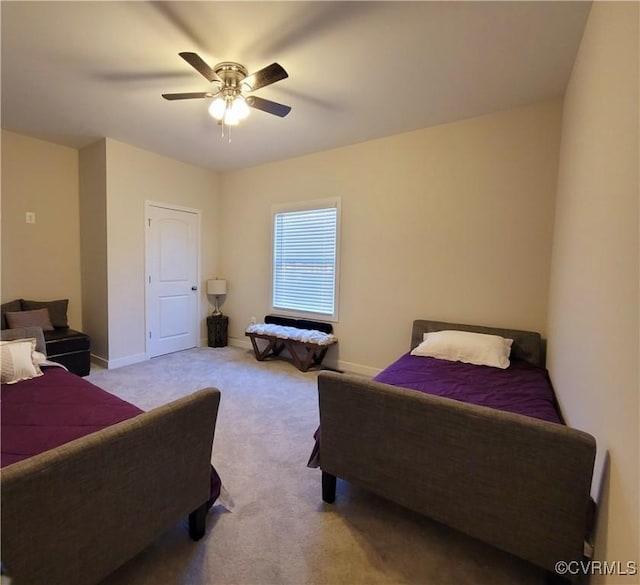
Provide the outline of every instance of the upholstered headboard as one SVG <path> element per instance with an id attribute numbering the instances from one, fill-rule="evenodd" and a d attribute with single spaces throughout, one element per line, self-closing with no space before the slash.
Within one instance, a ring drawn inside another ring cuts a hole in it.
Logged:
<path id="1" fill-rule="evenodd" d="M 424 333 L 446 330 L 458 330 L 490 334 L 513 339 L 513 343 L 511 351 L 511 356 L 539 366 L 545 367 L 544 343 L 539 333 L 519 330 L 475 325 L 451 323 L 427 320 L 414 320 L 413 325 L 411 343 L 411 350 L 422 342 Z"/>

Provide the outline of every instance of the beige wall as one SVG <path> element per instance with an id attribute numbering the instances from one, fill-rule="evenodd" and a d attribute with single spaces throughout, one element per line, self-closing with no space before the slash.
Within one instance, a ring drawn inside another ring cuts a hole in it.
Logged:
<path id="1" fill-rule="evenodd" d="M 544 330 L 561 114 L 561 103 L 556 100 L 222 175 L 222 237 L 224 276 L 230 281 L 225 310 L 230 316 L 230 333 L 237 344 L 243 343 L 243 331 L 251 316 L 261 319 L 270 307 L 270 210 L 273 203 L 338 196 L 342 198 L 342 233 L 340 319 L 334 328 L 341 342 L 328 353 L 329 362 L 354 371 L 369 372 L 383 367 L 408 349 L 412 319 L 429 318 Z"/>
<path id="2" fill-rule="evenodd" d="M 210 170 L 190 165 L 106 138 L 107 225 L 109 354 L 109 366 L 120 365 L 145 358 L 146 349 L 145 318 L 145 201 L 168 203 L 201 211 L 201 306 L 201 339 L 206 337 L 205 320 L 209 307 L 203 282 L 214 276 L 218 270 L 219 247 L 219 176 Z"/>
<path id="3" fill-rule="evenodd" d="M 596 559 L 639 562 L 639 396 L 639 300 L 638 271 L 639 155 L 638 3 L 597 2 L 593 5 L 565 98 L 549 304 L 548 335 L 548 366 L 568 423 L 592 433 L 598 441 L 597 482 L 602 474 L 604 455 L 608 451 L 610 460 L 600 504 Z M 638 583 L 638 576 L 612 576 L 605 580 L 611 583 Z M 606 581 L 597 575 L 593 582 Z"/>
<path id="4" fill-rule="evenodd" d="M 106 167 L 106 140 L 102 140 L 80 150 L 79 157 L 81 260 L 82 303 L 84 330 L 91 338 L 91 350 L 93 357 L 106 361 L 109 353 L 107 266 Z"/>
<path id="5" fill-rule="evenodd" d="M 1 296 L 3 303 L 17 298 L 40 300 L 69 299 L 68 315 L 70 326 L 81 330 L 83 325 L 81 309 L 79 200 L 78 173 L 78 151 L 2 130 L 2 221 L 1 225 L 2 261 Z M 24 217 L 27 210 L 36 214 L 36 224 L 27 224 Z"/>

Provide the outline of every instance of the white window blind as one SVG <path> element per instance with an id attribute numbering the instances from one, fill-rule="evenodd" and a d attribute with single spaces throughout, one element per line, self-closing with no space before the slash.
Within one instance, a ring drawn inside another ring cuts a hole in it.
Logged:
<path id="1" fill-rule="evenodd" d="M 272 308 L 279 311 L 309 313 L 331 318 L 336 316 L 337 253 L 338 243 L 338 208 L 335 204 L 331 207 L 274 211 L 273 240 L 273 291 Z"/>

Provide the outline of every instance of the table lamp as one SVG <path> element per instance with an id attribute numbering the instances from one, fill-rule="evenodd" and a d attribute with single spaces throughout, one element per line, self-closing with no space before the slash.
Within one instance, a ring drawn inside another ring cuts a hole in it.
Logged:
<path id="1" fill-rule="evenodd" d="M 219 296 L 226 295 L 227 289 L 227 281 L 223 279 L 211 279 L 207 281 L 207 294 L 210 295 L 215 296 L 215 308 L 211 316 L 220 316 L 223 314 L 219 309 Z"/>

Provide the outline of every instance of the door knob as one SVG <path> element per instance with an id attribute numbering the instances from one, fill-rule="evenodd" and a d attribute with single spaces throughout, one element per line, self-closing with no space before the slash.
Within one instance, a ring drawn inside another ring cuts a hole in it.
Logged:
<path id="1" fill-rule="evenodd" d="M 198 289 L 198 287 L 194 285 L 194 286 L 191 287 L 192 292 L 193 291 L 197 291 Z"/>

